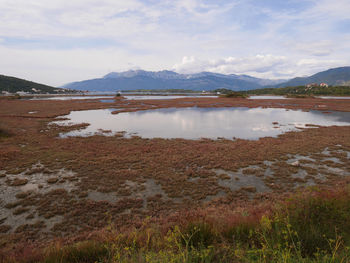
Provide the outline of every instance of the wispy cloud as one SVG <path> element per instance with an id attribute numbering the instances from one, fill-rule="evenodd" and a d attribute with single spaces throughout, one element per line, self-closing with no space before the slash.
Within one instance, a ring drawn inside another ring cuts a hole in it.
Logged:
<path id="1" fill-rule="evenodd" d="M 136 66 L 148 70 L 174 69 L 180 72 L 188 72 L 209 71 L 225 73 L 242 73 L 265 77 L 291 77 L 308 74 L 331 67 L 350 64 L 350 31 L 348 26 L 350 22 L 350 2 L 346 0 L 339 0 L 335 3 L 331 0 L 287 0 L 283 1 L 237 0 L 167 0 L 163 1 L 141 0 L 116 1 L 111 0 L 0 0 L 0 74 L 16 75 L 55 85 L 60 85 L 70 81 L 104 75 L 107 71 L 125 69 Z"/>

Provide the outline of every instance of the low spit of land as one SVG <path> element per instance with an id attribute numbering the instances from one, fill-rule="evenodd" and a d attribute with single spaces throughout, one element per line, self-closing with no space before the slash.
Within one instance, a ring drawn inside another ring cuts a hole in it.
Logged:
<path id="1" fill-rule="evenodd" d="M 238 139 L 226 140 L 143 139 L 137 136 L 127 139 L 121 135 L 59 138 L 58 133 L 85 127 L 86 124 L 67 126 L 47 125 L 56 118 L 75 110 L 122 108 L 122 112 L 175 107 L 256 107 L 310 110 L 350 112 L 350 100 L 340 99 L 326 100 L 322 99 L 252 100 L 236 98 L 188 98 L 169 100 L 126 100 L 117 96 L 113 102 L 103 103 L 98 99 L 62 101 L 0 99 L 0 261 L 9 262 L 239 262 L 251 261 L 264 262 L 278 261 L 288 256 L 287 262 L 310 262 L 314 260 L 349 260 L 350 210 L 349 178 L 350 172 L 350 126 L 321 127 L 286 133 L 275 138 L 267 137 L 254 141 Z"/>

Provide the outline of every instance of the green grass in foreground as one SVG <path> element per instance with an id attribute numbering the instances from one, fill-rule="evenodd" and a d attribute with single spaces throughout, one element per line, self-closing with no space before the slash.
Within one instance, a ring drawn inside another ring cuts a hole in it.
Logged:
<path id="1" fill-rule="evenodd" d="M 40 251 L 30 250 L 16 251 L 3 262 L 44 262 L 48 263 L 81 262 L 245 262 L 350 262 L 350 187 L 340 189 L 329 191 L 314 189 L 300 193 L 272 207 L 268 206 L 262 208 L 252 207 L 238 213 L 230 211 L 223 215 L 223 210 L 218 211 L 202 212 L 188 220 L 186 215 L 184 220 L 177 225 L 169 223 L 167 227 L 162 226 L 164 223 L 153 223 L 146 221 L 141 228 L 121 233 L 109 226 L 98 239 L 85 241 L 63 246 L 56 244 Z"/>

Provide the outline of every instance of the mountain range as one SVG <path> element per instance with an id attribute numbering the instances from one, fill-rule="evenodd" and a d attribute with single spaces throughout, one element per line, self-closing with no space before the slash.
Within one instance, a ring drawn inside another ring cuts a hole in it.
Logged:
<path id="1" fill-rule="evenodd" d="M 327 70 L 308 77 L 299 77 L 288 80 L 280 79 L 276 80 L 256 78 L 251 76 L 245 75 L 227 74 L 229 75 L 207 72 L 202 72 L 194 74 L 181 74 L 171 71 L 165 70 L 156 72 L 140 70 L 131 70 L 123 72 L 112 72 L 101 78 L 81 81 L 68 84 L 62 87 L 71 89 L 102 92 L 103 91 L 116 91 L 121 90 L 125 91 L 142 89 L 146 90 L 169 89 L 179 89 L 200 91 L 205 90 L 211 90 L 223 88 L 237 91 L 242 90 L 250 90 L 269 87 L 277 87 L 298 86 L 316 82 L 317 83 L 325 82 L 329 85 L 350 85 L 350 67 L 341 67 Z"/>
<path id="2" fill-rule="evenodd" d="M 112 91 L 123 90 L 125 91 L 143 89 L 149 90 L 166 89 L 177 89 L 201 91 L 222 88 L 234 90 L 244 90 L 257 89 L 267 85 L 274 85 L 282 82 L 285 80 L 278 80 L 260 79 L 245 75 L 238 75 L 232 74 L 228 75 L 208 72 L 202 72 L 194 74 L 181 74 L 171 71 L 164 70 L 156 72 L 140 70 L 132 70 L 124 72 L 112 72 L 101 78 L 94 79 L 71 83 L 64 86 L 64 88 L 92 91 Z"/>
<path id="3" fill-rule="evenodd" d="M 300 77 L 287 80 L 280 79 L 274 80 L 257 78 L 247 75 L 223 74 L 207 72 L 202 72 L 194 74 L 181 74 L 171 71 L 164 70 L 156 72 L 140 70 L 133 70 L 122 72 L 112 72 L 101 78 L 81 81 L 67 84 L 60 88 L 57 88 L 9 76 L 0 75 L 0 93 L 5 92 L 13 93 L 21 91 L 31 93 L 64 93 L 78 91 L 114 92 L 122 90 L 155 90 L 160 89 L 165 90 L 169 89 L 202 91 L 203 90 L 213 90 L 223 88 L 233 90 L 254 90 L 264 88 L 273 88 L 303 86 L 310 83 L 326 83 L 333 86 L 350 86 L 350 67 L 339 67 L 320 72 L 308 77 Z"/>

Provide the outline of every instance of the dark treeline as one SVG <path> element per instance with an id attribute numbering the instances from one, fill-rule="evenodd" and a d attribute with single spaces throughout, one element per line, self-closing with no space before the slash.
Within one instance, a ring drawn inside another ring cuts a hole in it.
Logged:
<path id="1" fill-rule="evenodd" d="M 274 95 L 282 95 L 294 94 L 317 95 L 332 95 L 339 96 L 350 95 L 350 87 L 348 86 L 340 86 L 318 87 L 320 86 L 312 87 L 300 86 L 295 86 L 297 87 L 274 88 L 270 88 L 258 89 L 254 90 L 242 91 L 242 93 L 247 94 L 265 95 L 269 94 Z"/>

